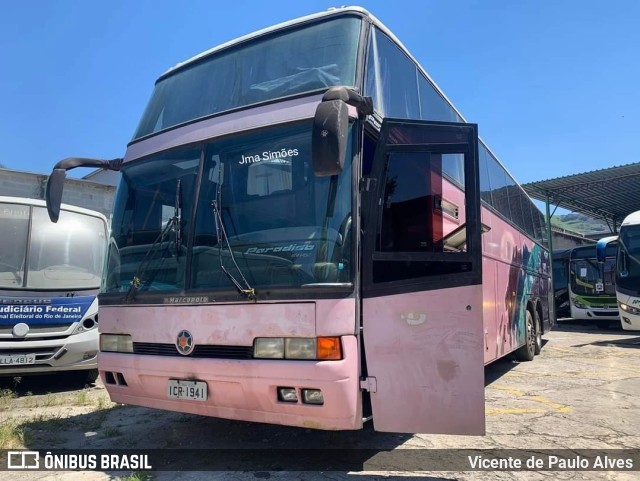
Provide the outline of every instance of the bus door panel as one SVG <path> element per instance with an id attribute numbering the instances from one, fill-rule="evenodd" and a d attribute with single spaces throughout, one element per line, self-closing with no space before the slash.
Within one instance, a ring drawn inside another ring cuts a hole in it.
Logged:
<path id="1" fill-rule="evenodd" d="M 363 281 L 362 320 L 366 376 L 371 399 L 374 430 L 389 432 L 460 434 L 484 434 L 484 352 L 480 206 L 478 180 L 477 127 L 472 124 L 394 120 L 387 119 L 383 122 L 371 174 L 376 181 L 363 184 L 376 186 L 363 192 Z"/>

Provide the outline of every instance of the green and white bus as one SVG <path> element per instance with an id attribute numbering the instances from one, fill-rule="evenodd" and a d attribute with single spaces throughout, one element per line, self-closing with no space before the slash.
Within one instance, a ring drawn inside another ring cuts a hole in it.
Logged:
<path id="1" fill-rule="evenodd" d="M 615 271 L 617 242 L 613 241 L 608 244 L 600 263 L 597 258 L 595 245 L 575 247 L 571 250 L 569 265 L 569 284 L 568 282 L 571 315 L 573 319 L 595 321 L 599 327 L 608 327 L 611 322 L 620 320 L 616 299 Z"/>

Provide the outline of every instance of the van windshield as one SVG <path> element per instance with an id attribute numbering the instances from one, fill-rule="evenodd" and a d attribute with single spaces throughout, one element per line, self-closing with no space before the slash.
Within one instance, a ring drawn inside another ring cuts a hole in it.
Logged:
<path id="1" fill-rule="evenodd" d="M 20 289 L 43 290 L 78 289 L 95 289 L 99 287 L 104 260 L 105 246 L 107 236 L 106 223 L 100 218 L 63 210 L 58 223 L 50 222 L 45 208 L 41 207 L 7 203 L 0 205 L 0 230 L 3 234 L 3 241 L 0 245 L 0 287 Z"/>

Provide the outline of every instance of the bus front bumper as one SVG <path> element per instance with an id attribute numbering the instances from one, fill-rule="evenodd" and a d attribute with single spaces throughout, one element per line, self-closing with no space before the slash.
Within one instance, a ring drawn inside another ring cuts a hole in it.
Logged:
<path id="1" fill-rule="evenodd" d="M 362 414 L 358 373 L 359 366 L 356 336 L 344 336 L 342 342 L 344 359 L 337 361 L 248 360 L 212 359 L 99 352 L 99 374 L 113 402 L 221 418 L 329 430 L 343 430 L 362 428 Z M 169 380 L 191 380 L 207 383 L 207 400 L 174 399 L 169 396 Z M 323 405 L 305 404 L 302 399 L 302 389 L 320 390 L 324 399 Z M 297 402 L 279 401 L 278 388 L 294 388 L 297 395 Z"/>
<path id="2" fill-rule="evenodd" d="M 26 375 L 97 369 L 98 335 L 98 328 L 72 335 L 62 339 L 43 339 L 32 341 L 27 340 L 21 341 L 4 341 L 0 343 L 0 376 L 22 376 Z"/>
<path id="3" fill-rule="evenodd" d="M 621 321 L 621 325 L 624 330 L 631 330 L 636 331 L 640 330 L 640 315 L 632 315 L 625 312 L 621 310 L 621 315 L 620 317 Z"/>

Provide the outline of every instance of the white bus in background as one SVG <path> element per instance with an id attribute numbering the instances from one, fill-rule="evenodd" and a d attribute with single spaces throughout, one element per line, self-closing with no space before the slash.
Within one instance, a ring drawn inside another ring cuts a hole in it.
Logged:
<path id="1" fill-rule="evenodd" d="M 616 292 L 623 330 L 640 330 L 640 211 L 636 211 L 625 218 L 621 226 L 618 238 L 616 283 Z"/>
<path id="2" fill-rule="evenodd" d="M 98 323 L 98 306 L 97 295 L 100 285 L 108 234 L 106 218 L 100 213 L 64 204 L 58 224 L 49 221 L 44 200 L 0 196 L 0 377 L 62 372 L 79 381 L 91 384 L 97 377 Z"/>

